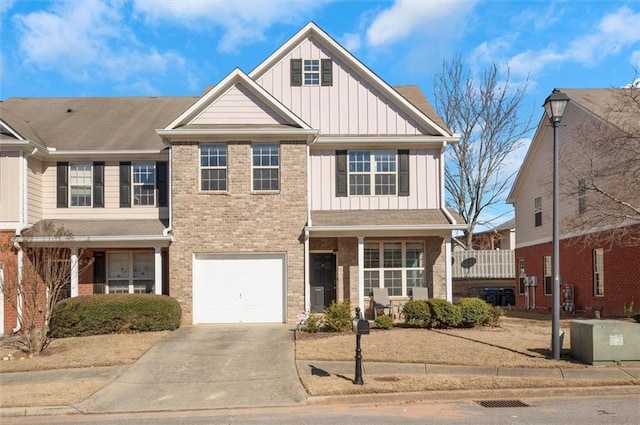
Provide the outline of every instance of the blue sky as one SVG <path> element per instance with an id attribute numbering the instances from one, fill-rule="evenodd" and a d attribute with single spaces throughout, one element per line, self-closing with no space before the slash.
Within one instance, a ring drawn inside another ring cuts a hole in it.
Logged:
<path id="1" fill-rule="evenodd" d="M 528 95 L 525 107 L 537 117 L 543 113 L 542 102 L 554 87 L 581 88 L 622 86 L 634 79 L 634 67 L 640 69 L 640 2 L 608 0 L 536 1 L 460 0 L 362 1 L 318 0 L 311 1 L 103 0 L 45 1 L 0 0 L 0 100 L 11 97 L 199 95 L 206 86 L 217 83 L 236 67 L 249 72 L 309 21 L 314 21 L 382 78 L 391 84 L 418 84 L 429 98 L 434 75 L 441 67 L 442 61 L 460 54 L 474 71 L 496 62 L 504 72 L 509 69 L 511 82 L 518 83 L 529 77 Z M 517 167 L 526 151 L 526 144 L 512 159 L 512 166 Z"/>

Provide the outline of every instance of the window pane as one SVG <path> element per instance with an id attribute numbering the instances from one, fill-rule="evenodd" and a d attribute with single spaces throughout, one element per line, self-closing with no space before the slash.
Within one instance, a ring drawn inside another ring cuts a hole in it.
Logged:
<path id="1" fill-rule="evenodd" d="M 133 252 L 133 279 L 140 278 L 153 279 L 154 277 L 155 261 L 154 254 L 150 252 Z"/>
<path id="2" fill-rule="evenodd" d="M 364 296 L 372 296 L 373 294 L 372 288 L 380 288 L 379 279 L 379 271 L 375 270 L 376 271 L 370 271 L 364 270 Z"/>
<path id="3" fill-rule="evenodd" d="M 137 164 L 133 164 L 133 182 L 141 184 L 155 184 L 155 164 L 149 163 L 139 163 Z"/>
<path id="4" fill-rule="evenodd" d="M 154 204 L 154 200 L 155 186 L 151 185 L 138 185 L 134 187 L 134 205 L 138 205 L 153 206 Z"/>
<path id="5" fill-rule="evenodd" d="M 382 172 L 387 173 L 396 172 L 396 156 L 395 152 L 391 151 L 379 151 L 375 153 L 376 172 Z"/>
<path id="6" fill-rule="evenodd" d="M 92 180 L 92 163 L 70 163 L 70 171 L 69 180 L 71 200 L 71 206 L 91 206 Z"/>
<path id="7" fill-rule="evenodd" d="M 391 296 L 402 296 L 402 270 L 384 270 L 384 287 L 388 289 Z"/>
<path id="8" fill-rule="evenodd" d="M 406 243 L 406 262 L 405 266 L 411 268 L 424 268 L 424 245 L 421 243 Z"/>
<path id="9" fill-rule="evenodd" d="M 354 174 L 350 174 L 350 195 L 370 195 L 370 175 Z"/>
<path id="10" fill-rule="evenodd" d="M 398 268 L 402 267 L 402 247 L 401 243 L 384 243 L 384 268 Z"/>
<path id="11" fill-rule="evenodd" d="M 376 174 L 375 177 L 375 195 L 396 195 L 396 174 Z"/>
<path id="12" fill-rule="evenodd" d="M 129 253 L 108 253 L 108 279 L 117 278 L 129 278 Z"/>
<path id="13" fill-rule="evenodd" d="M 226 191 L 226 169 L 202 169 L 201 172 L 201 190 L 206 191 Z"/>
<path id="14" fill-rule="evenodd" d="M 407 288 L 418 287 L 425 287 L 426 285 L 424 278 L 424 272 L 421 270 L 407 270 Z M 413 294 L 409 293 L 407 295 L 411 296 Z"/>
<path id="15" fill-rule="evenodd" d="M 376 242 L 375 244 L 371 243 L 365 243 L 364 250 L 364 268 L 380 268 L 379 253 L 379 246 Z"/>
<path id="16" fill-rule="evenodd" d="M 91 186 L 71 186 L 71 206 L 91 206 Z"/>
<path id="17" fill-rule="evenodd" d="M 206 167 L 226 167 L 227 163 L 227 149 L 226 145 L 202 145 L 201 148 L 201 166 Z"/>
<path id="18" fill-rule="evenodd" d="M 119 280 L 115 281 L 111 280 L 110 282 L 109 280 L 109 293 L 129 293 L 129 284 L 128 280 L 122 281 Z"/>
<path id="19" fill-rule="evenodd" d="M 278 182 L 279 182 L 278 175 L 278 169 L 254 169 L 253 184 L 253 190 L 278 190 L 279 187 Z"/>
<path id="20" fill-rule="evenodd" d="M 367 172 L 367 173 L 371 171 L 370 162 L 370 157 L 371 155 L 369 151 L 349 151 L 349 171 L 352 172 Z"/>

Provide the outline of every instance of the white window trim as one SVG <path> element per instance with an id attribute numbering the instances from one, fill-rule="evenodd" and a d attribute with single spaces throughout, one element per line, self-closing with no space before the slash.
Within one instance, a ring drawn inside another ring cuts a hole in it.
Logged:
<path id="1" fill-rule="evenodd" d="M 399 180 L 398 173 L 398 155 L 397 151 L 384 149 L 379 149 L 375 150 L 351 150 L 347 152 L 347 184 L 349 196 L 380 196 L 397 197 Z M 351 186 L 351 175 L 369 175 L 369 194 L 352 194 Z M 394 193 L 386 194 L 376 194 L 376 176 L 383 175 L 395 176 Z M 351 154 L 356 152 L 369 153 L 369 171 L 351 171 Z M 392 155 L 395 166 L 395 171 L 391 172 L 387 171 L 377 171 L 376 153 L 386 153 Z"/>
<path id="2" fill-rule="evenodd" d="M 93 197 L 93 178 L 94 172 L 93 167 L 93 163 L 88 161 L 81 161 L 77 162 L 69 162 L 68 197 L 68 203 L 69 207 L 76 208 L 92 208 L 94 200 Z M 90 202 L 86 205 L 73 205 L 73 188 L 84 187 L 89 186 L 89 196 Z M 89 171 L 88 184 L 73 184 L 73 178 L 74 180 L 73 172 L 74 166 L 80 166 L 78 165 L 88 166 Z"/>
<path id="3" fill-rule="evenodd" d="M 604 297 L 605 293 L 604 268 L 604 252 L 603 248 L 593 249 L 593 292 L 595 297 Z M 599 294 L 598 290 L 598 283 L 600 283 L 601 291 Z"/>
<path id="4" fill-rule="evenodd" d="M 390 297 L 408 297 L 407 274 L 408 271 L 418 271 L 422 272 L 422 283 L 421 287 L 426 287 L 426 259 L 427 251 L 425 242 L 420 240 L 365 240 L 364 245 L 371 244 L 377 244 L 379 252 L 379 267 L 373 268 L 365 268 L 365 263 L 362 264 L 363 272 L 374 271 L 378 271 L 378 283 L 380 288 L 386 288 L 384 284 L 384 271 L 401 271 L 401 295 L 396 295 L 390 294 Z M 401 267 L 384 267 L 384 244 L 390 244 L 393 243 L 401 243 Z M 423 267 L 406 267 L 407 244 L 413 244 L 422 244 L 423 253 L 424 257 L 423 262 Z"/>
<path id="5" fill-rule="evenodd" d="M 147 281 L 154 281 L 150 292 L 145 291 L 144 293 L 154 293 L 155 278 L 155 253 L 150 251 L 108 251 L 106 257 L 106 284 L 105 293 L 115 293 L 111 291 L 111 281 L 128 281 L 128 294 L 138 293 L 142 292 L 136 292 L 136 282 Z M 112 278 L 109 274 L 110 258 L 111 254 L 127 254 L 128 258 L 128 275 L 126 276 Z M 150 264 L 154 265 L 150 276 L 145 276 L 144 278 L 138 277 L 134 277 L 134 258 L 135 254 L 140 254 L 142 253 L 150 255 L 153 258 Z M 118 294 L 123 292 L 114 292 Z"/>
<path id="6" fill-rule="evenodd" d="M 254 193 L 279 193 L 281 188 L 281 169 L 280 165 L 282 161 L 281 160 L 281 148 L 280 144 L 276 143 L 253 143 L 251 150 L 251 191 Z M 258 147 L 265 147 L 268 146 L 275 146 L 277 149 L 278 166 L 269 165 L 265 166 L 263 165 L 255 166 L 253 162 L 254 158 L 254 149 Z M 273 169 L 277 170 L 278 174 L 277 183 L 277 189 L 256 189 L 254 184 L 255 180 L 254 171 L 257 170 L 273 170 Z"/>
<path id="7" fill-rule="evenodd" d="M 228 145 L 223 143 L 210 143 L 200 145 L 199 154 L 199 191 L 206 193 L 227 193 L 229 188 L 228 185 Z M 202 172 L 204 170 L 225 170 L 225 189 L 203 189 Z M 224 155 L 226 159 L 226 165 L 222 166 L 202 166 L 202 155 L 204 147 L 219 147 L 224 148 Z"/>
<path id="8" fill-rule="evenodd" d="M 158 198 L 157 189 L 157 169 L 155 161 L 140 161 L 136 162 L 131 162 L 131 203 L 132 207 L 147 208 L 155 208 L 157 203 Z M 136 196 L 135 191 L 137 187 L 149 186 L 153 186 L 153 202 L 150 204 L 142 204 L 136 203 Z M 153 171 L 153 184 L 145 183 L 135 183 L 136 170 L 136 166 L 151 166 Z"/>
<path id="9" fill-rule="evenodd" d="M 303 59 L 302 68 L 302 82 L 304 86 L 320 86 L 321 82 L 320 80 L 321 78 L 321 63 L 320 59 Z M 310 78 L 310 82 L 307 82 L 307 76 L 311 77 Z M 311 67 L 307 70 L 307 66 Z"/>

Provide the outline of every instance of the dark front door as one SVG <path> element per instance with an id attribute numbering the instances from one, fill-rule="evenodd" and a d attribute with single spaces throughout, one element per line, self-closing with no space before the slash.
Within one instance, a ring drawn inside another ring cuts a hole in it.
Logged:
<path id="1" fill-rule="evenodd" d="M 336 258 L 334 254 L 310 254 L 311 270 L 311 312 L 322 313 L 325 307 L 329 306 L 331 302 L 336 300 Z"/>

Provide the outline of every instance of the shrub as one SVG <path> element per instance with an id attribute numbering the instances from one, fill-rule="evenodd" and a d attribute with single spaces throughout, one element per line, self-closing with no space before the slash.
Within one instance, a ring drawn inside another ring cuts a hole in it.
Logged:
<path id="1" fill-rule="evenodd" d="M 490 308 L 489 304 L 485 301 L 479 298 L 462 298 L 458 304 L 461 315 L 461 326 L 471 328 L 485 323 L 489 314 Z"/>
<path id="2" fill-rule="evenodd" d="M 418 300 L 416 301 L 409 301 L 404 304 L 402 312 L 405 319 L 405 323 L 410 326 L 421 327 L 430 327 L 431 317 L 428 306 L 425 300 Z"/>
<path id="3" fill-rule="evenodd" d="M 377 328 L 382 329 L 389 329 L 393 327 L 394 323 L 392 317 L 386 315 L 383 315 L 376 317 L 375 322 Z"/>
<path id="4" fill-rule="evenodd" d="M 53 338 L 84 336 L 115 333 L 124 333 L 169 330 L 177 329 L 180 325 L 181 317 L 181 309 L 179 304 L 174 298 L 149 294 L 109 294 L 107 295 L 95 295 L 75 297 L 61 301 L 55 306 L 50 323 L 50 333 Z"/>
<path id="5" fill-rule="evenodd" d="M 322 317 L 315 313 L 310 313 L 306 320 L 304 322 L 304 330 L 310 333 L 314 333 L 318 332 L 321 328 L 322 324 Z"/>
<path id="6" fill-rule="evenodd" d="M 497 306 L 490 306 L 489 312 L 487 316 L 486 320 L 484 324 L 485 326 L 496 327 L 500 327 L 501 317 L 506 315 L 504 311 L 501 307 Z"/>
<path id="7" fill-rule="evenodd" d="M 329 331 L 338 332 L 346 331 L 352 329 L 352 321 L 350 303 L 346 301 L 338 304 L 332 301 L 331 305 L 324 308 L 325 320 L 325 326 Z"/>
<path id="8" fill-rule="evenodd" d="M 458 327 L 462 319 L 458 306 L 442 299 L 428 299 L 426 302 L 430 312 L 431 320 L 430 327 L 437 328 L 453 328 Z"/>
<path id="9" fill-rule="evenodd" d="M 635 315 L 635 318 L 636 322 L 640 323 L 640 313 L 639 313 Z"/>

